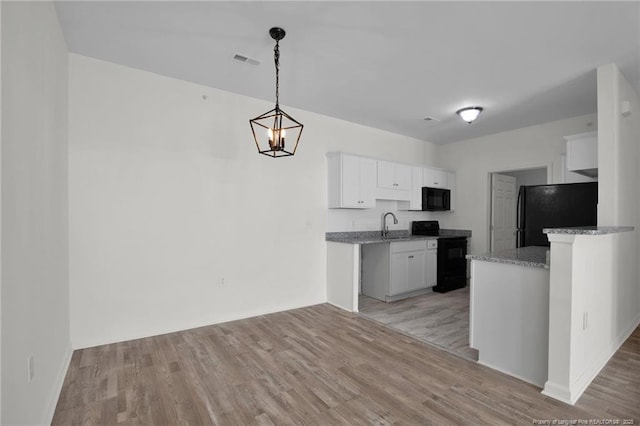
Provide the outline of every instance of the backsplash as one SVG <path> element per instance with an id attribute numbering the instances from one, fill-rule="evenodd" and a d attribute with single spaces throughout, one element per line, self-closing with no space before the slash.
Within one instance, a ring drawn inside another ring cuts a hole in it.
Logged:
<path id="1" fill-rule="evenodd" d="M 387 218 L 387 225 L 390 230 L 409 230 L 412 221 L 419 220 L 440 220 L 442 225 L 443 218 L 447 218 L 452 212 L 429 212 L 397 210 L 397 202 L 389 200 L 376 200 L 376 204 L 375 208 L 369 209 L 328 209 L 326 232 L 372 231 L 381 230 L 381 225 L 382 215 L 387 212 L 393 212 L 396 216 L 398 220 L 398 224 L 394 226 L 392 218 Z"/>

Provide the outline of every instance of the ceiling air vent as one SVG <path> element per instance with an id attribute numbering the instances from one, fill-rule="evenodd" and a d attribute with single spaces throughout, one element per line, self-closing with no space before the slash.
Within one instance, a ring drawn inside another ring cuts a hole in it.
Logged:
<path id="1" fill-rule="evenodd" d="M 423 121 L 430 123 L 440 122 L 440 119 L 430 116 L 428 116 L 424 118 Z"/>
<path id="2" fill-rule="evenodd" d="M 260 64 L 260 61 L 253 59 L 243 55 L 239 54 L 236 53 L 233 58 L 234 60 L 256 66 Z"/>

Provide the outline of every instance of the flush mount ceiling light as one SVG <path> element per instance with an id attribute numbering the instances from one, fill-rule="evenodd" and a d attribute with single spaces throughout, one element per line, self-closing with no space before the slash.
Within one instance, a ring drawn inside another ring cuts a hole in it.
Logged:
<path id="1" fill-rule="evenodd" d="M 458 115 L 465 121 L 469 124 L 473 122 L 479 115 L 483 110 L 483 108 L 478 106 L 473 106 L 469 107 L 465 107 L 455 112 Z"/>
<path id="2" fill-rule="evenodd" d="M 279 105 L 279 41 L 283 39 L 286 33 L 282 28 L 274 27 L 269 30 L 269 34 L 276 42 L 274 49 L 274 60 L 276 72 L 276 80 L 275 91 L 276 99 L 275 108 L 255 118 L 250 120 L 250 124 L 255 142 L 259 153 L 275 158 L 294 155 L 303 129 L 303 125 L 282 110 Z M 285 142 L 285 135 L 288 142 L 293 149 L 286 149 Z"/>

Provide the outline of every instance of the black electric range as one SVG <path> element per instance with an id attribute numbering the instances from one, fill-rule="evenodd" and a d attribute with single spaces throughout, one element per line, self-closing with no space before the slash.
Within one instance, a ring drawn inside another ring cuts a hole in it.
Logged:
<path id="1" fill-rule="evenodd" d="M 458 236 L 447 236 L 441 235 L 440 229 L 438 221 L 412 221 L 412 235 L 433 236 L 438 236 L 437 263 L 437 285 L 433 287 L 433 291 L 442 293 L 465 287 L 467 281 L 466 274 L 467 263 L 466 259 L 467 249 L 467 238 Z"/>

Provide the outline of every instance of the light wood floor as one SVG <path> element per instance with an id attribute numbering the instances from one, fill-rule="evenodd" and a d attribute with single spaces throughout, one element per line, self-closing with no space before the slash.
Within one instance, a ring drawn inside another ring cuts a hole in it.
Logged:
<path id="1" fill-rule="evenodd" d="M 389 303 L 382 302 L 367 296 L 359 296 L 359 310 L 361 314 L 392 328 L 426 342 L 440 347 L 471 360 L 478 361 L 478 351 L 469 347 L 469 312 L 470 296 L 469 285 L 465 287 L 445 293 L 434 292 Z"/>
<path id="2" fill-rule="evenodd" d="M 56 409 L 52 425 L 97 424 L 197 425 L 202 424 L 349 424 L 418 424 L 422 425 L 471 424 L 532 424 L 534 419 L 633 419 L 636 425 L 640 420 L 640 327 L 628 340 L 573 407 L 545 397 L 533 386 L 401 334 L 374 322 L 325 304 L 154 337 L 75 351 Z"/>

